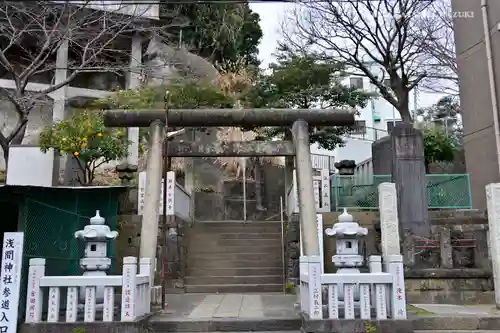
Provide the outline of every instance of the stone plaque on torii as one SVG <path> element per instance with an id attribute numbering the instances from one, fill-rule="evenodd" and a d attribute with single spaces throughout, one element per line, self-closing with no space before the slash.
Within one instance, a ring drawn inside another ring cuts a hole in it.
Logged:
<path id="1" fill-rule="evenodd" d="M 146 196 L 141 231 L 140 257 L 155 258 L 157 245 L 160 192 L 163 162 L 163 144 L 166 127 L 245 127 L 292 126 L 293 141 L 259 142 L 255 141 L 245 142 L 234 142 L 226 144 L 217 143 L 209 145 L 196 146 L 188 143 L 177 143 L 169 144 L 167 153 L 169 157 L 222 156 L 296 156 L 296 162 L 301 232 L 303 236 L 305 256 L 318 255 L 320 251 L 316 232 L 316 212 L 314 199 L 313 174 L 310 155 L 309 126 L 354 126 L 354 112 L 336 109 L 244 109 L 236 111 L 232 109 L 172 109 L 170 110 L 109 110 L 104 113 L 104 125 L 110 127 L 150 127 L 150 147 L 147 166 Z"/>

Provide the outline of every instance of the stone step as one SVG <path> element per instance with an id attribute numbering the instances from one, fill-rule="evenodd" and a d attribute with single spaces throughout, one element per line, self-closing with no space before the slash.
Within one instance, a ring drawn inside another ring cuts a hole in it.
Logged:
<path id="1" fill-rule="evenodd" d="M 185 284 L 185 289 L 186 293 L 252 293 L 275 292 L 283 292 L 283 284 L 281 283 L 279 284 L 217 284 L 191 285 Z"/>
<path id="2" fill-rule="evenodd" d="M 283 283 L 283 275 L 254 275 L 252 276 L 186 276 L 186 284 L 191 285 L 227 285 L 250 284 L 279 284 Z"/>
<path id="3" fill-rule="evenodd" d="M 199 243 L 195 242 L 190 244 L 189 251 L 189 256 L 197 256 L 201 254 L 206 256 L 210 255 L 225 254 L 233 253 L 236 254 L 240 253 L 247 254 L 278 254 L 282 255 L 282 250 L 281 243 L 276 244 L 272 246 L 262 246 L 257 240 L 256 244 L 243 246 L 239 245 L 220 244 L 214 243 L 201 242 Z"/>
<path id="4" fill-rule="evenodd" d="M 193 229 L 198 232 L 207 234 L 208 235 L 213 235 L 211 234 L 217 235 L 223 233 L 260 233 L 258 234 L 267 233 L 275 233 L 280 235 L 281 238 L 281 229 L 273 226 L 256 226 L 238 227 L 240 226 L 233 227 L 229 226 L 227 227 L 194 227 Z"/>
<path id="5" fill-rule="evenodd" d="M 202 240 L 206 239 L 217 240 L 232 240 L 255 239 L 259 239 L 261 240 L 266 239 L 270 239 L 277 240 L 281 241 L 281 233 L 272 233 L 268 232 L 264 233 L 254 232 L 232 232 L 210 233 L 204 233 L 200 232 L 196 233 L 197 232 L 190 231 L 190 239 L 195 240 Z"/>
<path id="6" fill-rule="evenodd" d="M 252 220 L 243 221 L 239 220 L 223 220 L 225 221 L 217 220 L 197 220 L 195 226 L 204 226 L 219 227 L 230 226 L 228 225 L 235 226 L 264 226 L 268 225 L 281 226 L 281 221 L 275 220 L 264 220 L 266 221 Z"/>
<path id="7" fill-rule="evenodd" d="M 246 267 L 240 268 L 213 268 L 195 269 L 188 267 L 187 272 L 188 276 L 197 277 L 201 277 L 205 276 L 209 277 L 222 276 L 238 276 L 273 275 L 283 275 L 283 268 L 280 263 L 280 267 L 266 267 L 250 268 Z"/>
<path id="8" fill-rule="evenodd" d="M 203 259 L 197 258 L 199 259 L 188 259 L 188 265 L 189 269 L 197 271 L 201 269 L 218 269 L 243 268 L 258 269 L 261 267 L 274 267 L 282 269 L 283 265 L 282 259 L 272 258 L 266 260 L 262 260 L 253 258 L 251 259 L 223 260 L 217 260 Z"/>
<path id="9" fill-rule="evenodd" d="M 281 332 L 285 331 L 291 333 L 299 332 L 301 325 L 300 318 L 256 318 L 227 320 L 227 318 L 215 319 L 212 318 L 204 320 L 166 320 L 151 318 L 148 323 L 153 332 L 162 332 L 164 333 L 173 332 L 254 332 L 258 331 L 263 332 Z"/>
<path id="10" fill-rule="evenodd" d="M 190 250 L 187 255 L 188 259 L 188 264 L 192 260 L 226 261 L 247 260 L 251 260 L 261 262 L 266 262 L 278 260 L 282 260 L 282 254 L 280 250 L 273 251 L 271 252 L 264 252 L 252 253 L 244 252 L 238 253 L 234 252 L 216 253 L 204 253 L 199 252 L 192 253 Z"/>
<path id="11" fill-rule="evenodd" d="M 201 232 L 212 233 L 248 233 L 246 232 L 255 233 L 268 233 L 268 232 L 281 234 L 281 222 L 258 222 L 254 221 L 240 222 L 230 221 L 232 222 L 223 222 L 197 221 L 193 228 Z"/>
<path id="12" fill-rule="evenodd" d="M 196 246 L 203 246 L 212 247 L 210 246 L 239 247 L 255 248 L 264 247 L 277 247 L 281 250 L 281 238 L 277 239 L 270 238 L 268 239 L 264 238 L 246 239 L 220 239 L 217 237 L 197 237 L 190 239 L 189 245 Z"/>

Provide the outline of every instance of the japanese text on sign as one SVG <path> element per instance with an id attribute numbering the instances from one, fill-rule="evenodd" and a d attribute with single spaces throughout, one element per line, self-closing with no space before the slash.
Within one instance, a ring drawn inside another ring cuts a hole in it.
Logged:
<path id="1" fill-rule="evenodd" d="M 139 173 L 138 197 L 138 215 L 143 215 L 144 208 L 146 195 L 146 187 L 147 179 L 146 172 L 145 171 Z M 162 214 L 163 212 L 163 190 L 162 190 L 160 194 L 159 212 Z M 175 187 L 175 173 L 172 172 L 173 180 L 173 185 L 174 183 L 173 190 Z M 163 184 L 164 180 L 162 178 L 161 188 L 163 189 Z M 167 208 L 167 215 L 169 215 L 168 212 L 168 205 Z M 168 198 L 169 194 L 167 191 L 167 196 Z M 169 175 L 167 175 L 167 180 L 169 177 Z M 172 198 L 173 196 L 173 191 L 172 193 Z"/>
<path id="2" fill-rule="evenodd" d="M 166 215 L 174 215 L 174 201 L 175 181 L 175 174 L 172 170 L 167 173 L 167 190 L 166 192 L 167 200 Z"/>
<path id="3" fill-rule="evenodd" d="M 21 274 L 23 249 L 24 233 L 20 232 L 9 232 L 4 234 L 2 257 L 0 279 L 0 333 L 15 333 L 17 330 L 17 322 Z"/>
<path id="4" fill-rule="evenodd" d="M 310 288 L 312 288 L 312 305 L 313 303 L 311 318 L 321 318 L 322 316 L 321 288 L 320 282 L 320 265 L 313 263 L 315 264 L 310 264 L 311 271 Z"/>
<path id="5" fill-rule="evenodd" d="M 321 170 L 321 180 L 322 206 L 323 208 L 331 206 L 330 205 L 330 183 L 329 170 Z"/>
<path id="6" fill-rule="evenodd" d="M 316 208 L 320 208 L 320 181 L 314 179 L 313 184 L 314 197 Z"/>

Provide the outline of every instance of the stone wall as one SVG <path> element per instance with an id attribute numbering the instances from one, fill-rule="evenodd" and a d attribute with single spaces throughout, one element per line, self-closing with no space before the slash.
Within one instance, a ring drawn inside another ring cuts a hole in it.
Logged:
<path id="1" fill-rule="evenodd" d="M 406 268 L 405 277 L 408 301 L 415 303 L 456 303 L 461 304 L 492 303 L 494 299 L 491 266 L 488 250 L 488 222 L 484 212 L 472 210 L 462 211 L 429 211 L 432 225 L 432 234 L 430 238 L 424 240 L 418 239 L 413 242 L 415 257 L 415 261 L 411 268 Z M 381 255 L 379 217 L 378 212 L 350 212 L 361 225 L 369 229 L 369 234 L 362 245 L 364 256 L 375 255 Z M 298 216 L 294 215 L 288 223 L 287 234 L 287 282 L 295 284 L 298 278 L 299 232 Z M 335 253 L 335 239 L 324 234 L 324 244 L 325 272 L 334 274 L 335 268 L 330 259 Z M 324 229 L 331 227 L 337 220 L 338 213 L 324 213 Z"/>
<path id="2" fill-rule="evenodd" d="M 285 262 L 286 268 L 286 283 L 296 285 L 298 284 L 299 270 L 300 244 L 300 223 L 298 214 L 293 214 L 288 220 L 286 225 L 285 246 L 285 250 L 286 258 Z"/>
<path id="3" fill-rule="evenodd" d="M 190 228 L 188 222 L 177 217 L 173 218 L 167 218 L 166 228 L 163 227 L 162 216 L 160 216 L 158 227 L 157 263 L 155 277 L 155 285 L 160 285 L 163 267 L 163 259 L 165 262 L 165 273 L 167 280 L 167 288 L 170 293 L 184 290 L 184 280 L 186 269 L 186 259 L 185 261 L 186 249 L 184 239 Z M 139 256 L 142 216 L 136 215 L 137 209 L 137 189 L 131 188 L 128 192 L 124 193 L 120 199 L 120 214 L 118 217 L 118 229 L 119 235 L 116 242 L 115 269 L 117 274 L 121 274 L 122 261 L 124 256 Z M 164 259 L 162 254 L 165 246 L 167 257 Z"/>

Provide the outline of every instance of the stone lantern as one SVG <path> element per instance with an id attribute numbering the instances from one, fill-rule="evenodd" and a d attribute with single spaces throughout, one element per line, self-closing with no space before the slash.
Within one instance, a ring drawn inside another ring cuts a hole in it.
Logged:
<path id="1" fill-rule="evenodd" d="M 83 271 L 83 276 L 93 276 L 97 278 L 101 276 L 107 276 L 106 272 L 111 266 L 111 259 L 107 257 L 107 246 L 108 240 L 116 239 L 118 235 L 118 231 L 111 231 L 109 227 L 105 223 L 105 219 L 101 217 L 98 209 L 95 216 L 90 219 L 90 225 L 85 226 L 84 229 L 75 232 L 75 238 L 83 240 L 85 243 L 84 257 L 80 261 L 80 266 Z M 96 291 L 96 303 L 102 303 L 104 299 L 104 287 L 98 287 Z M 85 298 L 85 288 L 80 288 L 79 298 L 83 303 Z"/>
<path id="2" fill-rule="evenodd" d="M 342 160 L 338 162 L 337 161 L 334 165 L 336 169 L 337 168 L 339 176 L 340 175 L 354 175 L 356 166 L 356 164 L 354 160 Z"/>
<path id="3" fill-rule="evenodd" d="M 366 228 L 360 227 L 358 223 L 354 221 L 354 217 L 348 213 L 345 207 L 343 212 L 338 219 L 338 223 L 335 223 L 332 228 L 325 229 L 326 236 L 336 237 L 336 254 L 332 258 L 332 262 L 337 268 L 337 274 L 349 274 L 360 273 L 359 267 L 363 265 L 364 260 L 363 256 L 359 253 L 359 242 L 361 238 L 367 235 L 368 231 Z M 343 301 L 344 299 L 343 294 L 344 286 L 339 284 L 339 300 Z M 354 300 L 359 301 L 359 288 L 356 288 L 354 294 Z"/>

